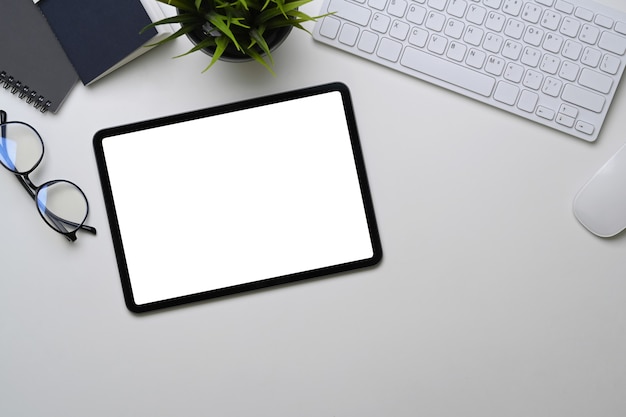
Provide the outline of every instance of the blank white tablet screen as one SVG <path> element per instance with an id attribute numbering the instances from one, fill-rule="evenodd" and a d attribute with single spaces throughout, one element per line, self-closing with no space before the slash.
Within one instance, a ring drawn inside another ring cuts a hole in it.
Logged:
<path id="1" fill-rule="evenodd" d="M 351 142 L 340 92 L 334 91 L 306 97 L 105 138 L 102 144 L 135 304 L 139 305 L 370 258 L 373 250 Z"/>

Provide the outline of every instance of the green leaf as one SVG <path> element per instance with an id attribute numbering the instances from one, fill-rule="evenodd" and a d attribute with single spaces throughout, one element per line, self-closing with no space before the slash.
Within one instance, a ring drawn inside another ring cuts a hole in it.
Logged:
<path id="1" fill-rule="evenodd" d="M 269 59 L 273 66 L 273 59 L 271 55 L 270 49 L 268 45 L 261 32 L 255 30 L 251 30 L 250 33 L 251 38 L 253 41 L 248 49 L 252 50 L 251 47 L 257 44 L 266 55 Z"/>
<path id="2" fill-rule="evenodd" d="M 182 57 L 202 49 L 204 48 L 216 46 L 218 38 L 208 37 L 192 47 L 191 49 L 184 53 L 180 55 L 175 56 L 175 58 L 177 58 Z"/>
<path id="3" fill-rule="evenodd" d="M 277 17 L 293 11 L 301 6 L 307 4 L 312 0 L 296 0 L 298 1 L 291 2 L 284 5 L 282 10 L 276 8 L 264 10 L 258 17 L 257 21 L 262 22 L 266 22 Z M 314 18 L 309 18 L 312 20 Z"/>
<path id="4" fill-rule="evenodd" d="M 273 75 L 275 76 L 276 75 L 274 71 L 273 70 L 263 58 L 260 54 L 253 49 L 246 49 L 244 52 L 249 56 L 262 65 Z M 271 55 L 267 57 L 271 59 Z"/>
<path id="5" fill-rule="evenodd" d="M 222 20 L 223 16 L 221 16 L 214 12 L 210 12 L 207 17 L 212 26 L 216 28 L 231 40 L 238 50 L 241 50 L 241 47 L 238 42 L 236 38 L 230 28 L 229 25 Z"/>
<path id="6" fill-rule="evenodd" d="M 198 27 L 202 25 L 201 21 L 198 20 L 198 17 L 194 16 L 186 15 L 179 15 L 175 16 L 169 17 L 150 24 L 144 27 L 140 32 L 141 33 L 151 28 L 159 25 L 166 24 L 178 23 L 182 25 L 185 25 L 194 23 L 198 23 Z"/>
<path id="7" fill-rule="evenodd" d="M 230 43 L 229 39 L 225 37 L 219 37 L 215 38 L 216 48 L 211 61 L 209 64 L 202 72 L 206 72 L 210 68 L 217 62 Z"/>
<path id="8" fill-rule="evenodd" d="M 175 32 L 167 37 L 155 43 L 147 45 L 147 46 L 151 47 L 152 46 L 157 46 L 163 44 L 195 30 L 199 28 L 199 26 L 189 26 L 185 25 Z"/>
<path id="9" fill-rule="evenodd" d="M 194 12 L 195 10 L 193 3 L 192 4 L 190 0 L 156 0 L 162 3 L 170 5 L 179 9 L 184 10 L 182 11 Z"/>

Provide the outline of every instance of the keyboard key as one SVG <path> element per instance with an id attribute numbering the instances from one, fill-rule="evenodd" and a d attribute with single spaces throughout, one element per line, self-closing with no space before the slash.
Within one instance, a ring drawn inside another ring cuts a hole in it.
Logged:
<path id="1" fill-rule="evenodd" d="M 391 36 L 399 40 L 405 40 L 410 29 L 409 25 L 404 22 L 397 20 L 393 22 L 391 29 L 389 33 Z"/>
<path id="2" fill-rule="evenodd" d="M 494 99 L 508 105 L 514 105 L 517 99 L 520 89 L 515 85 L 502 81 L 498 83 L 496 90 L 494 94 Z"/>
<path id="3" fill-rule="evenodd" d="M 483 0 L 483 4 L 488 7 L 495 9 L 499 9 L 502 3 L 502 0 Z"/>
<path id="4" fill-rule="evenodd" d="M 581 26 L 580 22 L 577 20 L 569 17 L 565 17 L 562 22 L 560 29 L 560 33 L 570 37 L 575 38 L 578 34 L 578 32 Z"/>
<path id="5" fill-rule="evenodd" d="M 482 42 L 484 31 L 481 29 L 473 26 L 469 26 L 467 30 L 464 37 L 465 42 L 475 46 L 479 46 Z"/>
<path id="6" fill-rule="evenodd" d="M 338 35 L 339 29 L 341 25 L 341 21 L 332 17 L 327 17 L 322 23 L 320 31 L 320 34 L 328 38 L 333 39 Z"/>
<path id="7" fill-rule="evenodd" d="M 344 0 L 331 0 L 327 9 L 330 12 L 336 12 L 335 15 L 351 22 L 364 26 L 368 23 L 371 16 L 371 11 L 366 8 Z"/>
<path id="8" fill-rule="evenodd" d="M 557 29 L 561 20 L 561 16 L 557 13 L 550 10 L 546 10 L 542 16 L 540 24 L 545 28 L 549 29 L 553 31 Z"/>
<path id="9" fill-rule="evenodd" d="M 556 74 L 560 65 L 560 59 L 554 55 L 545 54 L 542 59 L 540 66 L 541 70 L 549 74 Z"/>
<path id="10" fill-rule="evenodd" d="M 609 92 L 612 86 L 613 82 L 612 78 L 595 71 L 586 68 L 582 70 L 579 80 L 579 83 L 584 86 L 605 94 Z"/>
<path id="11" fill-rule="evenodd" d="M 535 4 L 531 3 L 526 3 L 522 12 L 522 19 L 534 24 L 538 23 L 541 16 L 542 11 L 541 7 Z"/>
<path id="12" fill-rule="evenodd" d="M 430 12 L 427 17 L 425 25 L 428 29 L 439 32 L 443 29 L 446 20 L 445 16 L 439 13 L 434 12 Z"/>
<path id="13" fill-rule="evenodd" d="M 391 0 L 388 9 L 389 14 L 396 17 L 403 17 L 406 11 L 408 5 L 406 0 Z"/>
<path id="14" fill-rule="evenodd" d="M 600 62 L 601 56 L 602 58 L 602 53 L 596 49 L 587 47 L 584 51 L 581 58 L 582 63 L 591 67 L 597 67 Z"/>
<path id="15" fill-rule="evenodd" d="M 564 114 L 558 113 L 555 120 L 558 123 L 562 125 L 570 128 L 574 126 L 575 120 L 573 117 L 568 116 Z"/>
<path id="16" fill-rule="evenodd" d="M 567 104 L 563 104 L 560 106 L 559 113 L 563 114 L 573 118 L 576 118 L 578 115 L 578 109 L 575 107 L 571 106 Z"/>
<path id="17" fill-rule="evenodd" d="M 478 69 L 482 68 L 486 60 L 486 55 L 483 51 L 475 49 L 471 49 L 466 60 L 466 64 L 474 68 Z"/>
<path id="18" fill-rule="evenodd" d="M 432 8 L 437 10 L 442 11 L 445 9 L 446 1 L 448 0 L 428 0 L 428 6 Z"/>
<path id="19" fill-rule="evenodd" d="M 536 112 L 537 116 L 538 116 L 547 120 L 553 120 L 553 119 L 555 115 L 555 111 L 551 109 L 544 106 L 538 106 Z"/>
<path id="20" fill-rule="evenodd" d="M 588 44 L 593 45 L 596 43 L 600 34 L 600 30 L 596 27 L 588 24 L 584 24 L 582 28 L 579 38 L 582 41 Z"/>
<path id="21" fill-rule="evenodd" d="M 520 56 L 522 52 L 523 46 L 519 43 L 509 40 L 505 41 L 501 54 L 506 58 L 516 61 Z"/>
<path id="22" fill-rule="evenodd" d="M 363 51 L 369 53 L 373 53 L 377 44 L 378 40 L 378 36 L 372 32 L 368 31 L 364 31 L 359 41 L 358 48 Z"/>
<path id="23" fill-rule="evenodd" d="M 491 95 L 495 84 L 495 80 L 488 76 L 423 52 L 408 46 L 400 61 L 401 64 L 416 71 L 420 72 L 462 88 L 487 97 Z"/>
<path id="24" fill-rule="evenodd" d="M 373 9 L 380 10 L 385 10 L 385 6 L 387 6 L 387 0 L 370 0 L 366 3 L 369 4 Z"/>
<path id="25" fill-rule="evenodd" d="M 581 55 L 583 47 L 580 43 L 571 40 L 567 40 L 564 45 L 562 52 L 563 56 L 572 60 L 577 61 Z"/>
<path id="26" fill-rule="evenodd" d="M 595 23 L 605 28 L 610 29 L 613 27 L 614 21 L 610 17 L 603 15 L 598 14 L 595 19 Z"/>
<path id="27" fill-rule="evenodd" d="M 539 90 L 543 80 L 543 76 L 540 72 L 532 70 L 528 70 L 525 76 L 523 81 L 523 85 L 534 90 Z"/>
<path id="28" fill-rule="evenodd" d="M 567 84 L 563 90 L 561 97 L 564 101 L 592 111 L 598 113 L 602 110 L 606 101 L 604 97 L 587 90 L 583 89 L 572 84 Z"/>
<path id="29" fill-rule="evenodd" d="M 543 5 L 548 7 L 552 7 L 554 3 L 554 0 L 536 0 L 536 2 Z"/>
<path id="30" fill-rule="evenodd" d="M 455 39 L 460 39 L 463 33 L 464 29 L 464 23 L 455 19 L 449 19 L 445 27 L 444 34 Z"/>
<path id="31" fill-rule="evenodd" d="M 600 65 L 600 69 L 605 72 L 613 75 L 617 74 L 620 67 L 620 60 L 612 55 L 604 55 L 604 57 Z"/>
<path id="32" fill-rule="evenodd" d="M 539 96 L 532 92 L 524 89 L 520 95 L 520 98 L 517 105 L 518 108 L 529 113 L 533 113 L 538 102 Z"/>
<path id="33" fill-rule="evenodd" d="M 566 80 L 571 82 L 575 81 L 578 76 L 580 69 L 578 65 L 572 62 L 568 61 L 564 61 L 559 71 L 559 77 Z"/>
<path id="34" fill-rule="evenodd" d="M 489 52 L 498 53 L 502 47 L 504 41 L 502 37 L 491 33 L 488 33 L 483 43 L 483 48 Z"/>
<path id="35" fill-rule="evenodd" d="M 458 18 L 462 18 L 465 14 L 465 10 L 467 9 L 467 1 L 463 0 L 450 0 L 450 4 L 448 6 L 447 12 L 451 15 Z"/>
<path id="36" fill-rule="evenodd" d="M 499 76 L 503 73 L 505 66 L 506 62 L 502 59 L 498 57 L 494 56 L 490 56 L 487 60 L 485 67 L 485 71 L 492 75 Z"/>
<path id="37" fill-rule="evenodd" d="M 466 18 L 468 21 L 477 25 L 482 25 L 487 13 L 487 10 L 479 6 L 471 5 L 467 13 Z"/>
<path id="38" fill-rule="evenodd" d="M 598 43 L 598 46 L 603 49 L 614 53 L 619 55 L 623 55 L 626 51 L 626 38 L 619 36 L 609 32 L 603 32 Z"/>
<path id="39" fill-rule="evenodd" d="M 579 18 L 590 22 L 593 18 L 593 13 L 592 11 L 582 7 L 577 7 L 575 10 L 574 15 Z"/>
<path id="40" fill-rule="evenodd" d="M 504 75 L 503 73 L 504 78 L 517 84 L 521 82 L 522 78 L 524 75 L 524 67 L 521 66 L 515 63 L 508 63 L 505 70 Z"/>
<path id="41" fill-rule="evenodd" d="M 402 50 L 402 44 L 387 38 L 383 38 L 380 43 L 377 53 L 378 56 L 384 59 L 395 63 L 398 59 Z"/>
<path id="42" fill-rule="evenodd" d="M 555 78 L 551 77 L 547 77 L 545 81 L 541 90 L 546 95 L 553 97 L 558 97 L 560 93 L 563 83 L 559 80 Z"/>
<path id="43" fill-rule="evenodd" d="M 359 28 L 353 25 L 349 24 L 344 24 L 339 37 L 339 41 L 349 46 L 353 46 L 356 44 L 356 40 L 359 34 Z"/>
<path id="44" fill-rule="evenodd" d="M 447 52 L 447 56 L 451 59 L 458 62 L 462 62 L 465 57 L 465 54 L 467 50 L 467 47 L 463 44 L 456 42 L 451 42 L 450 47 L 449 47 Z"/>
<path id="45" fill-rule="evenodd" d="M 556 4 L 555 5 L 555 9 L 564 13 L 570 14 L 572 13 L 574 9 L 574 5 L 566 1 L 561 0 L 557 0 Z"/>
<path id="46" fill-rule="evenodd" d="M 504 27 L 507 18 L 503 15 L 492 11 L 493 12 L 489 12 L 487 18 L 485 22 L 485 27 L 493 31 L 498 32 L 502 31 Z"/>
<path id="47" fill-rule="evenodd" d="M 524 23 L 514 19 L 508 19 L 508 20 L 505 26 L 505 32 L 504 30 L 505 35 L 509 36 L 515 39 L 520 39 L 524 31 L 525 26 Z"/>
<path id="48" fill-rule="evenodd" d="M 369 0 L 368 3 L 368 5 L 377 10 L 384 10 L 386 6 L 387 2 L 387 0 Z"/>
<path id="49" fill-rule="evenodd" d="M 504 3 L 502 9 L 504 13 L 514 16 L 518 16 L 521 10 L 523 4 L 523 0 L 504 0 Z"/>
<path id="50" fill-rule="evenodd" d="M 589 135 L 593 134 L 595 127 L 590 123 L 583 121 L 578 121 L 576 124 L 575 128 L 579 131 L 585 133 Z"/>
<path id="51" fill-rule="evenodd" d="M 548 51 L 554 53 L 558 53 L 561 49 L 562 44 L 563 46 L 564 41 L 563 37 L 555 33 L 547 34 L 543 43 L 543 48 Z"/>
<path id="52" fill-rule="evenodd" d="M 389 16 L 378 13 L 376 13 L 373 18 L 370 27 L 375 31 L 381 33 L 386 33 L 388 29 L 391 22 L 391 18 Z"/>
<path id="53" fill-rule="evenodd" d="M 427 12 L 427 10 L 421 6 L 411 5 L 408 12 L 406 17 L 408 21 L 416 24 L 420 25 L 424 22 Z"/>
<path id="54" fill-rule="evenodd" d="M 428 44 L 427 49 L 432 52 L 440 55 L 443 54 L 447 45 L 447 40 L 445 37 L 437 35 L 432 35 Z"/>
<path id="55" fill-rule="evenodd" d="M 524 42 L 534 46 L 539 46 L 543 39 L 544 31 L 538 27 L 529 26 L 526 31 L 523 38 Z"/>
<path id="56" fill-rule="evenodd" d="M 428 39 L 428 32 L 420 28 L 415 28 L 411 31 L 411 35 L 409 37 L 409 43 L 416 46 L 421 48 L 425 46 Z"/>
<path id="57" fill-rule="evenodd" d="M 538 65 L 542 55 L 540 51 L 536 49 L 530 47 L 526 47 L 522 54 L 521 62 L 526 65 L 531 67 L 535 67 Z"/>

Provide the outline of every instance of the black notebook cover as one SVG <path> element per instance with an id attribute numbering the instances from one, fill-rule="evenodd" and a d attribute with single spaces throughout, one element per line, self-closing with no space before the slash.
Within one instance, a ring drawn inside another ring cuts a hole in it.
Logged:
<path id="1" fill-rule="evenodd" d="M 152 22 L 145 10 L 140 0 L 41 0 L 38 4 L 79 75 L 82 82 L 86 85 L 94 81 L 132 53 L 141 47 L 158 33 L 154 27 L 140 34 L 141 30 Z"/>
<path id="2" fill-rule="evenodd" d="M 31 0 L 2 0 L 0 8 L 0 85 L 16 95 L 36 106 L 39 110 L 56 112 L 78 79 L 74 69 L 37 6 L 33 4 Z"/>

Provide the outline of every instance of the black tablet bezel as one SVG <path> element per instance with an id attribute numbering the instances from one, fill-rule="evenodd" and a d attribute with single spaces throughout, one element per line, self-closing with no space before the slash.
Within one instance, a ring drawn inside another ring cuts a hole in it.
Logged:
<path id="1" fill-rule="evenodd" d="M 347 271 L 376 265 L 382 258 L 382 249 L 370 190 L 367 178 L 364 161 L 350 94 L 348 87 L 342 83 L 331 83 L 232 103 L 180 114 L 100 130 L 94 135 L 93 146 L 116 257 L 126 305 L 131 312 L 140 313 L 258 289 Z M 105 138 L 133 132 L 252 108 L 335 91 L 341 93 L 358 178 L 368 227 L 373 254 L 370 258 L 261 280 L 143 304 L 137 304 L 134 299 L 132 286 L 126 262 L 123 242 L 118 223 L 113 193 L 109 179 L 103 144 Z"/>

